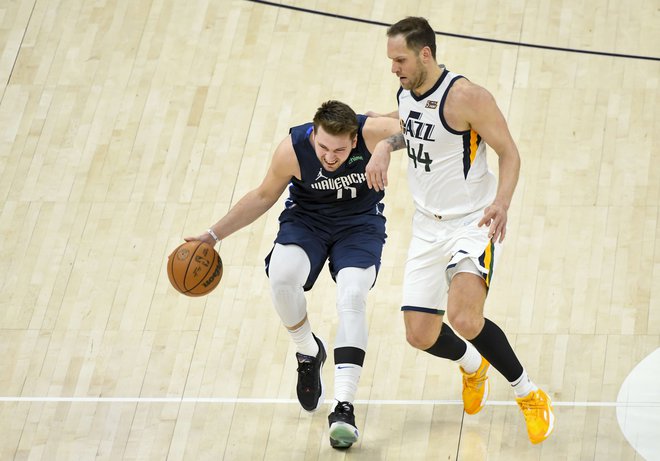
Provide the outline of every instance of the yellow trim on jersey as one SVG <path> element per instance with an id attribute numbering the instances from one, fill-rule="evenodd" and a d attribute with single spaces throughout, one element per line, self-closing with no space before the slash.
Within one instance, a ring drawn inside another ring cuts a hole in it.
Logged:
<path id="1" fill-rule="evenodd" d="M 480 139 L 478 134 L 475 130 L 470 130 L 470 165 L 472 165 L 476 156 L 477 152 L 478 144 Z"/>

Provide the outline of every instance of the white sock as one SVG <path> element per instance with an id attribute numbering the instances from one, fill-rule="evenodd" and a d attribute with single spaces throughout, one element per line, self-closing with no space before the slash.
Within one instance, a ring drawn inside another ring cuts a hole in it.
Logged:
<path id="1" fill-rule="evenodd" d="M 470 374 L 476 372 L 481 364 L 482 357 L 474 346 L 470 343 L 466 341 L 467 349 L 464 355 L 459 359 L 454 362 L 458 363 L 466 373 Z"/>
<path id="2" fill-rule="evenodd" d="M 295 330 L 287 330 L 289 333 L 296 346 L 297 352 L 306 355 L 314 357 L 318 354 L 319 350 L 318 344 L 312 334 L 311 325 L 308 319 L 306 319 L 302 326 Z"/>
<path id="3" fill-rule="evenodd" d="M 358 365 L 349 363 L 344 363 L 335 365 L 334 392 L 335 401 L 332 408 L 333 410 L 337 400 L 338 401 L 346 401 L 353 404 L 358 387 L 358 383 L 361 375 L 362 367 Z"/>
<path id="4" fill-rule="evenodd" d="M 538 390 L 538 388 L 530 379 L 524 369 L 522 375 L 516 380 L 514 382 L 510 382 L 511 385 L 517 398 L 521 398 L 526 396 L 530 393 L 534 391 Z"/>

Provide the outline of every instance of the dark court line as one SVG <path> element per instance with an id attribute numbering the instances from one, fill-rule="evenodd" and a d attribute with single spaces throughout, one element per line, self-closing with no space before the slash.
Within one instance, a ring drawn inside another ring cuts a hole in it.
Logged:
<path id="1" fill-rule="evenodd" d="M 660 57 L 637 55 L 585 50 L 544 45 L 480 37 L 439 31 L 434 31 L 438 35 L 476 41 L 538 49 L 602 56 L 629 59 L 636 59 L 654 61 L 660 61 Z M 343 15 L 314 10 L 306 8 L 272 2 L 264 0 L 245 0 L 250 2 L 318 15 L 367 24 L 388 27 L 392 24 L 383 22 L 359 18 Z"/>

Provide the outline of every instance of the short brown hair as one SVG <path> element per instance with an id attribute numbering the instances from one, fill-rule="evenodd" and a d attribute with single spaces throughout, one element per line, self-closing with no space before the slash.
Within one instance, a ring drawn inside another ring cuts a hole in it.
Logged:
<path id="1" fill-rule="evenodd" d="M 315 134 L 321 125 L 327 133 L 334 136 L 348 134 L 353 139 L 357 135 L 358 127 L 357 115 L 347 104 L 334 100 L 330 100 L 323 103 L 318 109 L 313 120 Z"/>
<path id="2" fill-rule="evenodd" d="M 435 33 L 426 19 L 422 17 L 407 17 L 389 27 L 387 31 L 387 36 L 391 38 L 397 35 L 402 35 L 408 48 L 418 53 L 426 46 L 430 48 L 433 59 L 436 59 L 436 38 Z"/>

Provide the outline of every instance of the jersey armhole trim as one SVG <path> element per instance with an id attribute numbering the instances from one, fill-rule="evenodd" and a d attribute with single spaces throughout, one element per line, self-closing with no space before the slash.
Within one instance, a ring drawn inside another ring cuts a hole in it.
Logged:
<path id="1" fill-rule="evenodd" d="M 456 130 L 450 127 L 446 120 L 444 116 L 444 108 L 446 101 L 446 99 L 453 84 L 460 79 L 465 78 L 465 77 L 461 75 L 457 75 L 448 85 L 446 90 L 443 95 L 441 102 L 438 109 L 439 113 L 439 117 L 444 128 L 449 132 L 456 135 L 463 135 L 470 132 L 470 129 L 462 131 Z"/>

